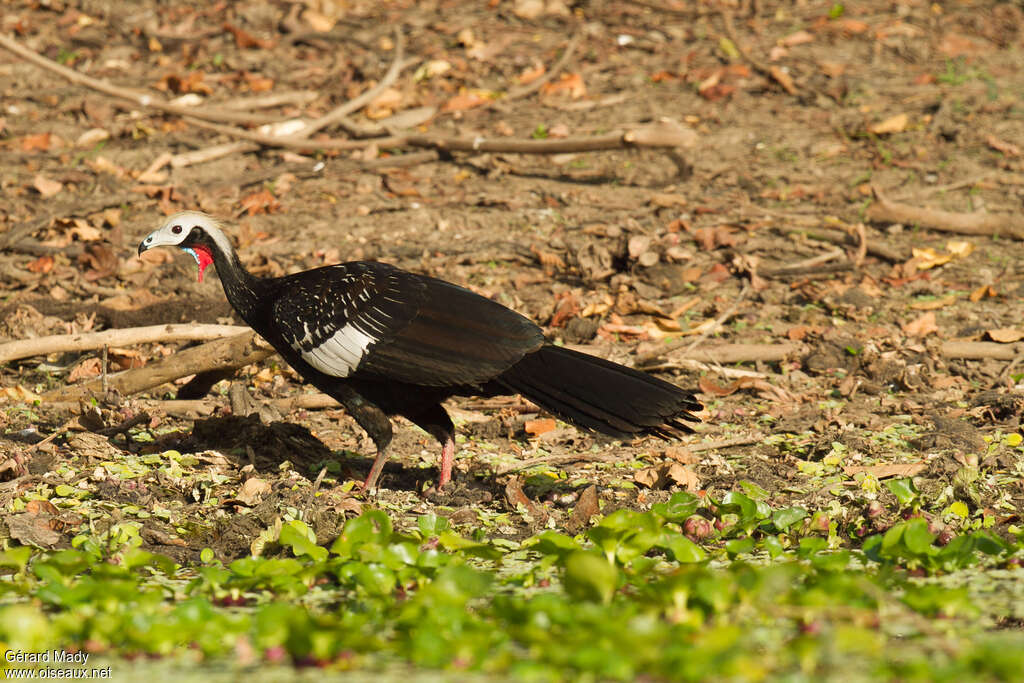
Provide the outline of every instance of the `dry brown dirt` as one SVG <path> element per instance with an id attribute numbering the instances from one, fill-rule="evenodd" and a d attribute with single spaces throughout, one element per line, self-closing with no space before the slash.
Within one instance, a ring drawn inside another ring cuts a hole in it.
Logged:
<path id="1" fill-rule="evenodd" d="M 870 219 L 874 187 L 891 200 L 923 209 L 1019 219 L 1024 194 L 1021 8 L 1014 3 L 868 3 L 770 2 L 728 8 L 731 30 L 717 4 L 609 2 L 551 3 L 533 19 L 514 2 L 350 2 L 327 33 L 312 32 L 322 3 L 246 2 L 228 4 L 68 2 L 4 4 L 2 32 L 32 50 L 100 80 L 170 98 L 196 93 L 212 104 L 294 90 L 310 91 L 312 100 L 263 111 L 281 119 L 318 116 L 372 86 L 391 64 L 392 26 L 404 26 L 406 55 L 418 61 L 399 76 L 386 100 L 349 116 L 355 127 L 418 107 L 438 108 L 418 132 L 462 138 L 533 139 L 588 136 L 668 118 L 698 133 L 682 169 L 662 150 L 646 149 L 555 155 L 455 153 L 405 167 L 360 167 L 369 160 L 416 150 L 369 146 L 356 152 L 310 154 L 268 149 L 142 175 L 156 159 L 232 141 L 218 133 L 117 100 L 0 51 L 2 339 L 170 322 L 222 322 L 233 317 L 213 273 L 201 284 L 187 255 L 141 264 L 135 256 L 137 242 L 169 212 L 197 208 L 227 219 L 244 263 L 259 275 L 272 276 L 339 261 L 375 258 L 470 287 L 537 320 L 551 338 L 627 364 L 687 331 L 692 343 L 662 357 L 658 375 L 699 392 L 707 408 L 700 433 L 674 444 L 650 439 L 621 445 L 559 425 L 546 432 L 530 405 L 469 399 L 450 402 L 460 436 L 455 489 L 427 496 L 438 447 L 427 434 L 401 423 L 377 498 L 355 498 L 350 485 L 368 471 L 373 445 L 341 410 L 231 416 L 224 380 L 207 397 L 215 412 L 192 419 L 154 411 L 128 431 L 109 430 L 138 415 L 137 396 L 99 397 L 95 421 L 31 403 L 31 395 L 95 377 L 99 351 L 26 359 L 3 367 L 0 504 L 9 511 L 66 483 L 89 493 L 79 502 L 62 501 L 56 546 L 66 545 L 80 524 L 139 518 L 147 546 L 186 560 L 208 545 L 224 558 L 238 557 L 281 515 L 303 514 L 325 539 L 364 504 L 382 506 L 401 520 L 435 509 L 463 528 L 519 538 L 545 525 L 565 529 L 581 492 L 595 483 L 601 508 L 646 507 L 684 485 L 716 497 L 746 481 L 764 488 L 771 502 L 825 510 L 843 531 L 856 526 L 869 499 L 890 496 L 881 479 L 910 473 L 935 511 L 957 498 L 1004 528 L 1024 510 L 1024 453 L 1019 445 L 1024 369 L 1019 351 L 1013 360 L 951 358 L 944 343 L 1024 337 L 1024 271 L 1020 236 L 949 234 L 924 225 Z M 258 404 L 305 390 L 290 369 L 271 361 L 236 376 Z M 732 345 L 796 345 L 786 359 L 696 366 L 680 354 Z M 552 86 L 516 101 L 499 98 L 539 65 L 554 65 L 572 35 L 580 45 Z M 175 344 L 111 351 L 111 363 L 146 363 L 176 350 Z M 546 456 L 559 463 L 498 475 L 522 460 Z M 840 246 L 811 235 L 823 229 L 851 236 Z M 493 105 L 465 108 L 472 91 L 495 97 Z M 173 398 L 181 382 L 148 392 L 149 398 Z M 106 130 L 109 140 L 76 144 L 91 129 Z M 312 483 L 325 464 L 329 468 L 314 497 Z"/>

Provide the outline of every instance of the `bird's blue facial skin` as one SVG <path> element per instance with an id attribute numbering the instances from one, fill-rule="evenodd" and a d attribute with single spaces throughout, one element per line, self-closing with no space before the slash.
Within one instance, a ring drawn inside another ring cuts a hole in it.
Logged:
<path id="1" fill-rule="evenodd" d="M 186 252 L 192 256 L 198 265 L 201 263 L 198 255 L 195 250 L 187 247 L 183 247 L 182 250 Z"/>

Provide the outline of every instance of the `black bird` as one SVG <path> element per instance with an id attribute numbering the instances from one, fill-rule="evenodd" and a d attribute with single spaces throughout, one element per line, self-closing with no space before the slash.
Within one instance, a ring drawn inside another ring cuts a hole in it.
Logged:
<path id="1" fill-rule="evenodd" d="M 214 263 L 229 302 L 250 327 L 264 337 L 306 381 L 339 401 L 374 441 L 378 451 L 363 488 L 374 489 L 387 457 L 393 430 L 388 415 L 401 415 L 425 430 L 442 444 L 438 487 L 449 483 L 455 450 L 453 425 L 441 402 L 452 396 L 521 394 L 558 417 L 577 426 L 623 439 L 646 434 L 669 438 L 676 433 L 693 431 L 683 420 L 697 420 L 690 412 L 702 409 L 693 394 L 640 371 L 547 343 L 539 326 L 510 309 L 456 285 L 373 261 L 348 262 L 275 278 L 256 278 L 242 266 L 230 241 L 214 218 L 196 211 L 175 214 L 139 244 L 139 253 L 158 246 L 177 246 L 195 258 L 200 282 L 207 267 Z"/>

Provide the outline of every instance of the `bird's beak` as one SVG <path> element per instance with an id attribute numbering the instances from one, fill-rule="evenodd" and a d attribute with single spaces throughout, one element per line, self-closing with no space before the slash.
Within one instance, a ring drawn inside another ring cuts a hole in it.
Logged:
<path id="1" fill-rule="evenodd" d="M 160 230 L 153 232 L 140 242 L 138 249 L 138 254 L 140 255 L 144 252 L 155 247 L 166 246 L 177 246 L 177 242 L 172 242 L 169 238 L 161 234 Z"/>

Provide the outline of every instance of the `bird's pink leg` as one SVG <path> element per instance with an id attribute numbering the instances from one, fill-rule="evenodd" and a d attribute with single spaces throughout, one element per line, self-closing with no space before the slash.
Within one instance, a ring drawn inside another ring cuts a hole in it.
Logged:
<path id="1" fill-rule="evenodd" d="M 440 458 L 439 466 L 440 472 L 438 486 L 439 489 L 447 485 L 450 481 L 453 467 L 455 451 L 455 442 L 449 435 L 444 442 Z"/>
<path id="2" fill-rule="evenodd" d="M 377 482 L 382 471 L 384 465 L 388 458 L 388 455 L 385 449 L 380 449 L 375 457 L 368 475 L 363 485 L 363 490 L 368 492 L 377 487 Z"/>

